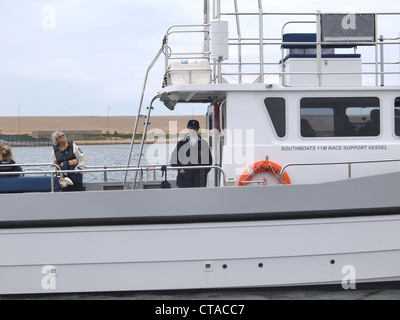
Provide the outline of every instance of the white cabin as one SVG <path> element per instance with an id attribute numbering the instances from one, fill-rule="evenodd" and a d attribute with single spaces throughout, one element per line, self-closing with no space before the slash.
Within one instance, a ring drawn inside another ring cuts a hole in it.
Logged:
<path id="1" fill-rule="evenodd" d="M 206 117 L 208 140 L 213 152 L 215 164 L 221 167 L 225 174 L 225 178 L 216 173 L 210 177 L 209 186 L 227 184 L 231 186 L 246 185 L 301 184 L 326 182 L 398 171 L 399 165 L 397 159 L 400 152 L 400 91 L 398 61 L 384 59 L 386 48 L 400 47 L 399 36 L 378 37 L 380 20 L 392 17 L 397 14 L 344 14 L 306 13 L 296 16 L 296 20 L 289 14 L 282 14 L 282 33 L 278 35 L 267 35 L 265 24 L 274 13 L 265 13 L 260 2 L 260 11 L 255 13 L 224 12 L 220 0 L 216 11 L 211 15 L 208 11 L 203 25 L 173 26 L 165 36 L 165 47 L 169 49 L 166 55 L 166 72 L 163 89 L 159 97 L 169 109 L 173 109 L 177 103 L 210 103 Z M 181 32 L 204 33 L 203 52 L 183 53 L 175 52 L 169 46 L 170 38 Z M 240 32 L 240 20 L 243 15 L 254 16 L 256 35 L 245 39 Z M 263 161 L 270 161 L 279 169 L 257 174 L 253 165 Z M 268 60 L 271 51 L 276 53 L 276 60 Z M 287 31 L 289 25 L 295 25 L 296 33 Z M 258 56 L 258 60 L 253 62 L 254 56 Z M 186 26 L 191 30 L 182 31 Z M 386 80 L 393 82 L 389 86 Z M 249 57 L 243 53 L 250 52 Z"/>

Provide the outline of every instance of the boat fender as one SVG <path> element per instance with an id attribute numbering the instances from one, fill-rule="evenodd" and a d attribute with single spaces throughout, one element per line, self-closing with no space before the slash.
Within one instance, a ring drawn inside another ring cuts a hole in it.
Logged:
<path id="1" fill-rule="evenodd" d="M 254 176 L 259 173 L 264 172 L 269 172 L 275 175 L 278 180 L 280 181 L 280 177 L 278 175 L 282 169 L 282 167 L 277 164 L 270 161 L 261 161 L 253 164 L 246 169 L 241 176 L 239 180 L 239 186 L 247 186 L 246 182 L 251 181 Z M 282 179 L 282 183 L 285 184 L 291 184 L 291 182 L 288 174 L 285 172 L 283 175 Z"/>

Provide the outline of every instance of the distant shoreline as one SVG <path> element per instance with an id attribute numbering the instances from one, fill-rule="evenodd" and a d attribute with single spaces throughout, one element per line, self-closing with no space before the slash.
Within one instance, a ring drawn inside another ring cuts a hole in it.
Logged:
<path id="1" fill-rule="evenodd" d="M 78 141 L 73 141 L 78 145 L 126 145 L 131 144 L 131 140 L 91 140 L 93 141 L 87 140 L 76 140 Z"/>
<path id="2" fill-rule="evenodd" d="M 47 117 L 0 117 L 0 133 L 8 135 L 28 135 L 32 136 L 32 132 L 37 131 L 48 131 L 49 139 L 51 132 L 56 131 L 77 132 L 83 130 L 96 130 L 100 132 L 104 135 L 108 132 L 112 134 L 116 133 L 121 134 L 132 134 L 136 120 L 135 116 L 112 116 L 108 117 L 90 116 Z M 187 122 L 192 119 L 199 120 L 201 128 L 205 128 L 205 116 L 200 116 L 152 116 L 150 120 L 150 124 L 148 128 L 148 133 L 153 130 L 167 134 L 171 132 L 176 132 L 180 133 L 186 129 Z M 118 139 L 114 137 L 104 139 L 88 138 L 85 141 L 85 137 L 75 139 L 74 134 L 67 134 L 67 138 L 75 141 L 79 145 L 126 145 L 131 144 L 131 139 L 123 138 Z M 140 123 L 137 133 L 139 134 L 143 133 L 144 124 L 143 119 Z M 150 138 L 145 144 L 151 144 L 155 142 Z M 137 137 L 135 143 L 140 143 Z M 165 143 L 169 143 L 168 138 Z"/>
<path id="3" fill-rule="evenodd" d="M 80 146 L 87 145 L 129 145 L 133 142 L 132 141 L 131 139 L 116 139 L 110 138 L 112 139 L 93 139 L 91 140 L 69 139 L 75 141 L 73 142 Z M 144 144 L 163 144 L 178 143 L 176 142 L 182 138 L 182 137 L 171 139 L 163 139 L 159 141 L 155 141 L 151 139 L 146 140 Z M 21 145 L 9 144 L 16 148 L 21 147 L 33 147 L 31 146 L 27 146 Z M 141 139 L 135 139 L 135 144 L 139 144 L 141 143 Z M 7 144 L 7 143 L 1 140 L 0 139 L 0 143 Z M 50 144 L 51 146 L 51 142 L 49 140 Z"/>
<path id="4" fill-rule="evenodd" d="M 131 140 L 126 139 L 122 140 L 114 140 L 108 139 L 110 140 L 91 140 L 93 141 L 87 140 L 81 140 L 73 141 L 78 145 L 129 145 L 131 144 Z M 157 143 L 161 144 L 159 142 L 146 141 L 145 144 L 153 144 Z M 167 139 L 162 144 L 169 144 L 171 140 Z M 142 140 L 135 140 L 135 144 L 140 144 Z"/>
<path id="5" fill-rule="evenodd" d="M 133 132 L 134 126 L 136 120 L 136 116 L 105 116 L 101 117 L 97 116 L 79 116 L 57 117 L 15 117 L 0 117 L 0 132 L 4 134 L 16 135 L 19 134 L 25 134 L 32 135 L 32 131 L 54 131 L 58 130 L 62 131 L 99 130 L 104 134 L 108 132 L 113 133 L 123 133 L 128 134 Z M 167 133 L 174 131 L 180 132 L 185 129 L 188 121 L 194 119 L 199 120 L 201 128 L 205 128 L 205 116 L 152 116 L 150 120 L 148 131 L 157 130 Z M 144 120 L 142 120 L 138 129 L 138 133 L 142 133 L 144 125 Z"/>

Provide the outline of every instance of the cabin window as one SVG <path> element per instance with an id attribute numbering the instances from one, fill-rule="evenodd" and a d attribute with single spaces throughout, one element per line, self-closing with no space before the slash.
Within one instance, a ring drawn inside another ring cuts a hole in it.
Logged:
<path id="1" fill-rule="evenodd" d="M 395 124 L 395 132 L 396 136 L 400 136 L 400 98 L 396 98 L 395 101 L 395 120 L 394 118 Z"/>
<path id="2" fill-rule="evenodd" d="M 301 120 L 300 126 L 302 137 L 333 137 L 376 136 L 380 136 L 380 102 L 378 98 L 370 97 L 363 97 L 361 98 L 305 98 L 301 100 L 300 110 Z M 400 100 L 399 102 L 399 113 L 400 111 Z"/>
<path id="3" fill-rule="evenodd" d="M 284 99 L 282 98 L 269 98 L 265 99 L 265 105 L 270 117 L 277 135 L 278 135 L 278 137 L 282 138 L 286 136 L 286 104 Z"/>

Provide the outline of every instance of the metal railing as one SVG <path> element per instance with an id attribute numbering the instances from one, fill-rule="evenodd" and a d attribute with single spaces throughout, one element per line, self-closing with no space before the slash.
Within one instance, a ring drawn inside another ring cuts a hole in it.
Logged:
<path id="1" fill-rule="evenodd" d="M 14 164 L 2 163 L 4 164 L 0 164 L 0 167 L 38 167 L 36 168 L 45 167 L 50 167 L 54 169 L 55 170 L 61 171 L 60 167 L 57 164 L 53 163 L 30 163 L 18 164 Z M 22 173 L 21 172 L 17 172 L 17 174 L 21 174 Z M 9 174 L 13 172 L 5 172 Z M 25 173 L 25 171 L 22 172 L 24 175 Z"/>
<path id="2" fill-rule="evenodd" d="M 291 75 L 314 75 L 318 77 L 320 86 L 322 77 L 326 75 L 347 75 L 358 74 L 362 76 L 372 75 L 376 76 L 374 82 L 376 86 L 385 84 L 384 75 L 400 75 L 400 71 L 385 71 L 385 66 L 395 66 L 400 65 L 400 61 L 393 61 L 389 62 L 385 61 L 383 48 L 392 45 L 397 45 L 400 49 L 400 37 L 385 38 L 381 36 L 372 42 L 360 42 L 354 43 L 354 46 L 369 46 L 374 51 L 370 55 L 374 61 L 372 62 L 362 62 L 363 67 L 374 65 L 376 70 L 372 71 L 362 70 L 362 72 L 323 72 L 321 67 L 323 58 L 320 53 L 321 49 L 324 45 L 335 46 L 339 47 L 349 45 L 349 42 L 332 42 L 326 43 L 321 41 L 320 30 L 318 27 L 316 31 L 317 37 L 317 41 L 314 43 L 307 42 L 303 43 L 298 42 L 292 43 L 282 41 L 284 28 L 282 28 L 281 38 L 273 37 L 265 38 L 263 33 L 260 32 L 260 36 L 246 39 L 240 36 L 237 38 L 231 38 L 229 45 L 238 47 L 238 56 L 236 62 L 222 63 L 222 67 L 237 67 L 238 72 L 223 72 L 222 76 L 239 76 L 238 83 L 242 83 L 241 79 L 245 76 L 258 76 L 257 82 L 265 83 L 265 77 Z M 311 44 L 317 47 L 316 72 L 304 72 L 270 71 L 265 71 L 265 67 L 270 65 L 271 69 L 280 68 L 283 64 L 285 53 L 284 45 L 302 45 L 309 46 Z M 281 51 L 280 57 L 277 57 L 275 62 L 264 63 L 264 57 L 259 53 L 259 61 L 245 62 L 241 52 L 244 47 L 251 47 L 249 46 L 267 47 L 271 48 L 278 47 Z M 221 16 L 233 16 L 237 17 L 237 22 L 240 16 L 252 16 L 261 15 L 264 17 L 280 15 L 285 16 L 291 16 L 295 14 L 291 13 L 242 13 L 237 12 L 233 13 L 221 13 Z M 320 19 L 321 13 L 303 13 L 297 15 L 317 17 L 315 21 L 289 21 L 283 26 L 294 23 L 307 24 L 313 23 L 318 25 L 317 21 Z M 247 66 L 257 66 L 260 71 L 254 72 L 242 72 L 243 68 Z M 378 13 L 376 17 L 389 15 L 389 13 Z M 400 13 L 390 13 L 390 15 L 396 15 L 400 16 Z M 260 20 L 260 29 L 263 27 Z"/>
<path id="3" fill-rule="evenodd" d="M 19 166 L 24 167 L 39 167 L 48 166 L 54 168 L 49 170 L 29 171 L 24 170 L 23 172 L 0 172 L 0 177 L 5 176 L 34 175 L 49 175 L 51 178 L 51 192 L 54 192 L 55 188 L 55 177 L 60 177 L 60 174 L 75 173 L 79 172 L 83 174 L 88 173 L 104 173 L 104 182 L 108 182 L 108 173 L 117 172 L 131 172 L 138 173 L 140 178 L 137 186 L 135 185 L 129 188 L 121 180 L 121 185 L 126 189 L 135 190 L 138 185 L 139 189 L 144 189 L 143 173 L 151 171 L 152 172 L 165 170 L 170 171 L 185 169 L 214 169 L 219 171 L 222 175 L 222 187 L 226 187 L 226 174 L 222 168 L 216 165 L 202 166 L 165 166 L 161 165 L 153 166 L 150 165 L 137 167 L 131 167 L 127 168 L 123 166 L 101 166 L 88 167 L 82 170 L 61 170 L 56 164 L 47 163 L 43 164 L 14 164 L 0 165 L 0 167 L 4 166 L 9 167 L 15 167 Z M 400 159 L 384 159 L 382 160 L 347 161 L 341 162 L 302 163 L 290 163 L 283 166 L 279 173 L 274 174 L 279 180 L 281 185 L 284 185 L 283 176 L 289 167 L 294 167 L 330 166 L 335 165 L 340 166 L 347 165 L 348 179 L 352 179 L 352 169 L 354 165 L 363 164 L 370 164 L 385 163 L 400 162 Z M 243 183 L 250 184 L 262 184 L 262 182 L 254 181 L 243 181 Z"/>
<path id="4" fill-rule="evenodd" d="M 237 33 L 237 37 L 229 37 L 229 46 L 237 48 L 236 56 L 230 57 L 228 61 L 209 61 L 213 68 L 212 79 L 216 82 L 228 81 L 224 77 L 237 77 L 232 83 L 258 82 L 265 83 L 266 79 L 283 77 L 287 75 L 311 75 L 316 77 L 320 87 L 324 76 L 333 75 L 360 75 L 363 81 L 363 85 L 367 85 L 367 79 L 376 86 L 382 86 L 386 84 L 385 77 L 399 75 L 390 85 L 400 85 L 400 79 L 400 56 L 386 60 L 384 48 L 395 45 L 399 47 L 397 51 L 400 55 L 400 37 L 385 37 L 379 33 L 378 22 L 379 18 L 390 16 L 396 16 L 400 17 L 400 13 L 374 13 L 376 22 L 376 36 L 373 42 L 322 42 L 320 22 L 323 14 L 319 12 L 313 13 L 276 13 L 264 12 L 262 0 L 258 0 L 259 12 L 240 12 L 237 0 L 234 0 L 234 12 L 223 12 L 222 0 L 214 0 L 212 19 L 227 19 L 234 24 L 229 27 Z M 167 30 L 165 37 L 166 46 L 164 50 L 166 71 L 172 59 L 179 59 L 202 58 L 210 60 L 210 26 L 211 20 L 209 10 L 205 9 L 204 25 L 176 25 Z M 349 44 L 355 47 L 361 46 L 372 49 L 365 53 L 366 61 L 362 62 L 363 70 L 359 72 L 325 72 L 322 67 L 323 61 L 321 51 L 323 46 L 349 46 Z M 292 44 L 299 45 L 316 45 L 316 72 L 288 72 L 283 69 L 278 71 L 276 69 L 283 68 L 285 55 L 283 46 Z M 174 52 L 169 46 L 171 36 L 185 33 L 204 33 L 203 52 Z M 286 26 L 294 23 L 299 24 L 315 24 L 316 42 L 312 43 L 293 43 L 283 42 L 283 36 Z M 283 27 L 280 34 L 267 35 L 265 18 L 281 16 Z M 254 35 L 244 37 L 241 18 L 254 18 Z M 257 60 L 247 57 L 243 53 L 245 48 L 258 48 L 248 55 L 252 57 L 257 56 Z M 277 48 L 275 61 L 267 60 L 266 54 L 270 55 Z M 304 22 L 300 19 L 286 21 L 294 17 L 305 17 Z M 210 0 L 205 0 L 205 6 L 210 7 Z M 367 70 L 372 66 L 375 70 Z M 392 70 L 398 66 L 399 70 Z M 387 67 L 393 68 L 389 71 Z"/>
<path id="5" fill-rule="evenodd" d="M 10 146 L 19 147 L 37 147 L 48 146 L 52 146 L 52 144 L 51 140 L 47 139 L 40 139 L 32 137 L 16 135 L 0 134 L 0 144 L 5 144 Z"/>
<path id="6" fill-rule="evenodd" d="M 166 33 L 165 38 L 164 49 L 163 53 L 165 54 L 165 69 L 167 70 L 172 60 L 189 59 L 210 59 L 209 36 L 209 31 L 210 23 L 205 24 L 191 25 L 174 25 L 169 28 Z M 184 34 L 192 34 L 190 35 L 199 34 L 204 34 L 204 40 L 205 44 L 202 52 L 173 52 L 170 47 L 171 37 L 174 35 L 181 35 Z"/>
<path id="7" fill-rule="evenodd" d="M 91 167 L 81 170 L 61 170 L 58 165 L 49 163 L 45 164 L 6 164 L 0 165 L 0 167 L 19 167 L 17 166 L 26 167 L 35 167 L 48 166 L 53 168 L 53 170 L 28 171 L 18 172 L 0 172 L 0 178 L 3 176 L 20 176 L 21 174 L 25 175 L 50 175 L 51 179 L 51 192 L 55 191 L 54 178 L 63 174 L 74 173 L 104 173 L 104 182 L 108 181 L 107 173 L 116 172 L 124 172 L 128 173 L 130 172 L 139 173 L 139 187 L 143 189 L 143 172 L 150 170 L 159 171 L 165 170 L 172 171 L 170 170 L 193 169 L 215 169 L 220 171 L 223 177 L 223 181 L 222 186 L 225 186 L 226 174 L 220 167 L 215 165 L 203 166 L 181 166 L 177 167 L 173 166 L 163 166 L 159 165 L 155 166 L 150 165 L 137 167 L 131 167 L 127 168 L 123 166 L 115 166 Z M 127 186 L 121 180 L 121 186 L 122 184 L 126 190 Z M 131 189 L 135 189 L 135 184 Z"/>
<path id="8" fill-rule="evenodd" d="M 283 184 L 283 176 L 287 169 L 291 167 L 320 166 L 344 165 L 347 165 L 348 169 L 348 179 L 352 179 L 352 168 L 354 165 L 361 164 L 387 163 L 394 162 L 400 162 L 400 159 L 385 159 L 381 160 L 375 160 L 353 161 L 334 162 L 312 163 L 294 163 L 288 164 L 282 167 L 281 171 L 276 175 L 279 179 L 281 184 Z"/>

